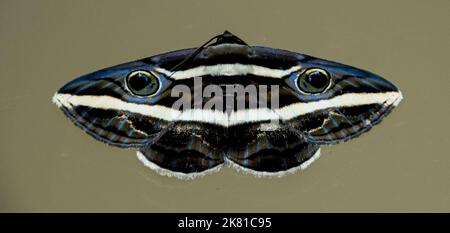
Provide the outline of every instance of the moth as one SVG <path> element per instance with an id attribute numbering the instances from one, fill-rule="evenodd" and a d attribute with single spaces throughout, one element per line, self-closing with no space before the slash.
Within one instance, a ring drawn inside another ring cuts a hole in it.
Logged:
<path id="1" fill-rule="evenodd" d="M 305 168 L 320 156 L 320 145 L 332 145 L 352 139 L 366 132 L 381 121 L 402 99 L 402 94 L 396 86 L 379 76 L 367 71 L 339 63 L 285 50 L 250 45 L 226 30 L 199 47 L 180 50 L 149 57 L 104 69 L 82 76 L 64 85 L 53 97 L 53 102 L 80 128 L 96 139 L 113 146 L 136 149 L 139 160 L 160 174 L 185 179 L 191 179 L 217 171 L 225 164 L 244 172 L 261 177 L 282 176 Z"/>

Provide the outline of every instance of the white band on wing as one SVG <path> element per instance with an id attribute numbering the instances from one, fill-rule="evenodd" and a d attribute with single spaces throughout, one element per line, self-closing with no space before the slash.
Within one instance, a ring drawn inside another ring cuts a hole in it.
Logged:
<path id="1" fill-rule="evenodd" d="M 109 96 L 81 95 L 61 94 L 56 93 L 52 100 L 60 107 L 63 106 L 70 109 L 77 106 L 82 106 L 100 109 L 108 109 L 126 111 L 164 120 L 169 121 L 188 121 L 201 122 L 219 125 L 226 127 L 246 123 L 276 120 L 288 120 L 317 111 L 333 107 L 347 107 L 374 104 L 397 105 L 402 98 L 401 92 L 386 92 L 384 93 L 349 93 L 337 96 L 330 99 L 307 102 L 301 102 L 288 105 L 278 109 L 263 108 L 249 109 L 234 111 L 229 114 L 225 112 L 206 109 L 190 109 L 182 111 L 159 105 L 150 105 L 126 102 L 120 99 Z"/>
<path id="2" fill-rule="evenodd" d="M 301 69 L 301 66 L 297 65 L 285 70 L 279 69 L 273 69 L 261 66 L 253 65 L 248 65 L 236 63 L 234 64 L 222 64 L 207 66 L 201 66 L 185 70 L 178 71 L 174 72 L 161 68 L 155 68 L 155 71 L 159 72 L 173 79 L 178 80 L 187 79 L 204 76 L 242 76 L 250 74 L 253 75 L 280 79 L 292 73 Z"/>

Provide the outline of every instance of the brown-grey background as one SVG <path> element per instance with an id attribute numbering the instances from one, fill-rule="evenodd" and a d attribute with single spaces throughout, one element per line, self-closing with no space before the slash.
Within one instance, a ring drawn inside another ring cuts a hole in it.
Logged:
<path id="1" fill-rule="evenodd" d="M 375 211 L 380 212 L 403 211 L 450 211 L 449 99 L 450 17 L 450 1 L 168 1 L 8 1 L 0 0 L 0 76 L 1 80 L 0 107 L 1 118 L 0 163 L 0 211 L 14 212 L 27 211 L 37 212 L 124 211 L 164 212 L 173 211 L 193 212 L 206 211 L 220 212 L 249 211 L 300 212 Z M 64 84 L 76 77 L 102 68 L 167 51 L 197 46 L 226 28 L 251 44 L 286 49 L 342 62 L 378 73 L 399 86 L 406 98 L 392 114 L 370 132 L 350 142 L 322 149 L 322 157 L 306 170 L 280 179 L 260 179 L 225 168 L 221 172 L 193 181 L 182 181 L 160 176 L 142 165 L 137 159 L 134 151 L 110 147 L 95 140 L 73 125 L 51 102 L 52 94 Z"/>

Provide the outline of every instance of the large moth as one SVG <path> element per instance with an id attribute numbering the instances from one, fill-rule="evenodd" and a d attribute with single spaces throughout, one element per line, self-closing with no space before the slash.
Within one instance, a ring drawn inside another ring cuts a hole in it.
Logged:
<path id="1" fill-rule="evenodd" d="M 277 49 L 249 45 L 231 33 L 226 31 L 198 48 L 184 49 L 150 57 L 107 68 L 85 75 L 66 84 L 54 95 L 53 101 L 76 125 L 98 140 L 113 146 L 136 149 L 139 159 L 147 166 L 161 174 L 184 179 L 191 179 L 219 170 L 224 164 L 258 176 L 281 176 L 304 168 L 320 156 L 320 146 L 339 143 L 356 137 L 367 131 L 382 120 L 403 99 L 399 89 L 378 75 L 350 66 L 298 53 Z"/>

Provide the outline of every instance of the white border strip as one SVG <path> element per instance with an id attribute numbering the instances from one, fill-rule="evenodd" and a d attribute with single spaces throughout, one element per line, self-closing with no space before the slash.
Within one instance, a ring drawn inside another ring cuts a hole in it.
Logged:
<path id="1" fill-rule="evenodd" d="M 274 172 L 266 172 L 256 171 L 242 166 L 228 159 L 226 159 L 227 165 L 232 168 L 233 168 L 239 172 L 241 172 L 245 174 L 252 175 L 259 178 L 279 178 L 284 177 L 284 176 L 293 174 L 301 170 L 303 170 L 310 166 L 313 162 L 320 158 L 321 151 L 320 147 L 312 157 L 305 161 L 300 165 L 296 167 L 294 167 L 284 171 Z"/>

